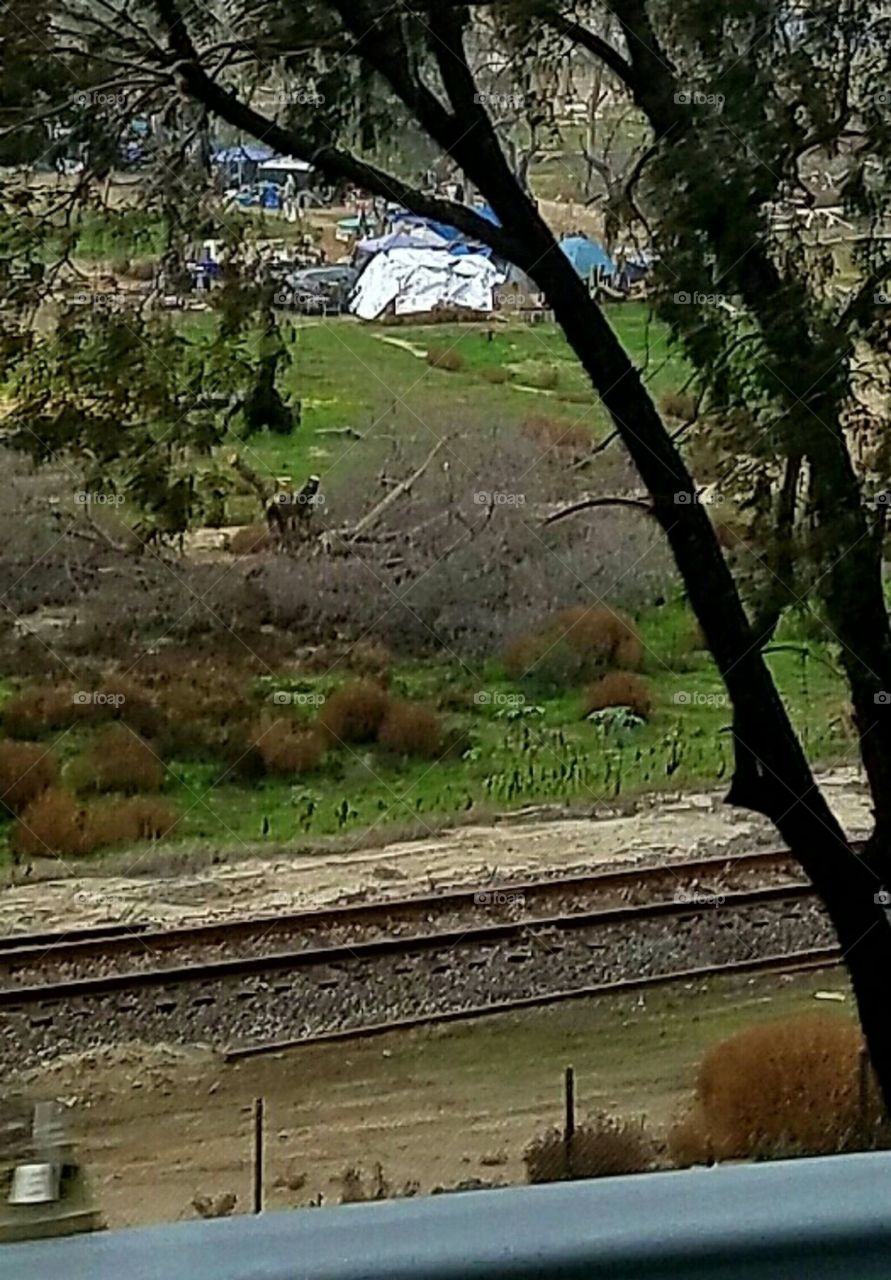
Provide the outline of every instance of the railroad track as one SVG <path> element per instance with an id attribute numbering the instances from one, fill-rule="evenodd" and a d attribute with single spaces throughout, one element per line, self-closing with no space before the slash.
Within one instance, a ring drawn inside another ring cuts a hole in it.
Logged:
<path id="1" fill-rule="evenodd" d="M 786 854 L 761 854 L 610 872 L 315 911 L 291 916 L 237 921 L 166 933 L 66 939 L 67 964 L 99 955 L 129 958 L 132 967 L 44 982 L 21 982 L 31 972 L 42 943 L 5 948 L 0 956 L 0 1061 L 30 1063 L 59 1052 L 83 1050 L 123 1038 L 212 1044 L 235 1057 L 302 1044 L 548 1004 L 567 999 L 716 974 L 834 963 L 838 956 L 829 922 Z M 256 940 L 262 928 L 263 945 L 246 954 L 180 963 L 183 949 Z M 134 947 L 153 958 L 154 936 L 170 964 L 133 967 Z M 511 909 L 516 918 L 479 921 L 480 906 Z M 267 946 L 295 934 L 303 945 L 282 950 Z M 441 927 L 417 931 L 433 912 Z M 479 903 L 481 892 L 502 897 L 503 903 Z"/>
<path id="2" fill-rule="evenodd" d="M 782 850 L 727 857 L 710 857 L 642 867 L 614 869 L 577 875 L 446 890 L 428 894 L 327 907 L 286 914 L 256 916 L 169 929 L 145 923 L 100 925 L 67 932 L 12 935 L 0 938 L 0 1005 L 11 988 L 22 994 L 30 987 L 56 986 L 61 994 L 81 979 L 98 977 L 97 967 L 107 972 L 112 964 L 122 973 L 185 968 L 219 959 L 247 961 L 257 955 L 270 956 L 281 943 L 298 943 L 300 949 L 356 941 L 414 936 L 434 922 L 455 928 L 479 929 L 483 910 L 489 922 L 537 924 L 542 916 L 575 915 L 598 904 L 604 907 L 664 900 L 678 902 L 679 895 L 738 887 L 761 887 L 766 877 L 771 884 L 807 885 L 796 862 Z"/>

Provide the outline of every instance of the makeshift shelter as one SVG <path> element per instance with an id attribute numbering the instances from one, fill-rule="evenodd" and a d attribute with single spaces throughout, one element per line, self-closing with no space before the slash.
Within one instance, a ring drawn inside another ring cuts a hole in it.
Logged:
<path id="1" fill-rule="evenodd" d="M 238 144 L 217 150 L 211 155 L 212 164 L 225 171 L 228 178 L 239 186 L 254 181 L 257 173 L 258 166 L 274 154 L 270 148 L 251 144 Z"/>
<path id="2" fill-rule="evenodd" d="M 587 281 L 592 275 L 612 277 L 616 272 L 616 266 L 607 252 L 600 244 L 586 236 L 577 235 L 564 237 L 560 242 L 560 247 L 578 274 Z"/>
<path id="3" fill-rule="evenodd" d="M 419 227 L 416 234 L 405 232 L 395 232 L 362 240 L 357 243 L 353 252 L 353 264 L 362 270 L 376 254 L 395 249 L 433 249 L 443 251 L 448 249 L 448 244 L 434 233 Z"/>
<path id="4" fill-rule="evenodd" d="M 271 182 L 279 186 L 284 186 L 288 177 L 292 177 L 297 190 L 306 189 L 310 184 L 310 176 L 312 172 L 312 165 L 304 161 L 288 156 L 275 155 L 270 153 L 269 157 L 259 164 L 257 174 L 260 181 Z"/>
<path id="5" fill-rule="evenodd" d="M 504 277 L 483 254 L 454 255 L 441 249 L 421 248 L 391 248 L 375 254 L 360 277 L 350 304 L 350 311 L 364 320 L 375 319 L 392 307 L 395 315 L 422 314 L 440 309 L 463 308 L 487 313 L 493 310 L 493 289 Z"/>
<path id="6" fill-rule="evenodd" d="M 478 246 L 468 240 L 467 236 L 456 227 L 399 209 L 390 213 L 388 219 L 391 231 L 404 233 L 412 235 L 431 234 L 448 245 L 453 253 L 478 253 L 488 256 L 492 251 L 486 246 Z M 494 225 L 500 225 L 496 215 L 488 205 L 475 206 L 473 211 Z"/>

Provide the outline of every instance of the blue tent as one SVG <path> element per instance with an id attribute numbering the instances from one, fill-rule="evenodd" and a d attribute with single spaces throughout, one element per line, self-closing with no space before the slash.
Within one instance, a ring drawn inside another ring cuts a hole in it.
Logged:
<path id="1" fill-rule="evenodd" d="M 587 279 L 593 272 L 613 276 L 617 268 L 604 248 L 596 242 L 584 236 L 568 236 L 560 241 L 560 247 L 580 276 Z"/>

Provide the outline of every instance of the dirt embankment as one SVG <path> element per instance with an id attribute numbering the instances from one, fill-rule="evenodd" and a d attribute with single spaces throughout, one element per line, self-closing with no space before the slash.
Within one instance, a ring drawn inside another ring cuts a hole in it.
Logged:
<path id="1" fill-rule="evenodd" d="M 150 875 L 143 865 L 144 852 L 123 860 L 124 873 L 104 876 L 93 874 L 9 885 L 0 892 L 0 934 L 76 928 L 113 921 L 149 921 L 173 926 L 254 914 L 287 912 L 336 902 L 404 896 L 452 885 L 484 885 L 580 871 L 606 863 L 658 862 L 678 858 L 740 853 L 779 845 L 774 829 L 755 815 L 725 807 L 718 792 L 705 792 L 641 802 L 636 812 L 599 817 L 554 819 L 516 817 L 487 825 L 468 825 L 419 839 L 347 849 L 225 861 L 194 872 L 164 875 L 152 854 Z M 867 831 L 870 819 L 869 796 L 854 769 L 830 772 L 821 779 L 840 821 L 853 836 Z"/>

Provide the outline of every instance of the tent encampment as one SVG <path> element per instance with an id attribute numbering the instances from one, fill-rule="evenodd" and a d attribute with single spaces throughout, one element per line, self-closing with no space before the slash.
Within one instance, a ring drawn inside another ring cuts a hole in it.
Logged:
<path id="1" fill-rule="evenodd" d="M 230 180 L 241 184 L 254 181 L 259 165 L 273 155 L 271 148 L 250 144 L 237 144 L 219 149 L 212 154 L 212 163 L 226 174 Z"/>
<path id="2" fill-rule="evenodd" d="M 360 277 L 349 309 L 363 320 L 375 319 L 392 306 L 396 315 L 425 313 L 444 308 L 463 308 L 487 313 L 493 310 L 493 289 L 504 278 L 487 257 L 480 254 L 456 255 L 427 247 L 421 248 L 393 248 L 377 253 L 371 260 Z"/>

